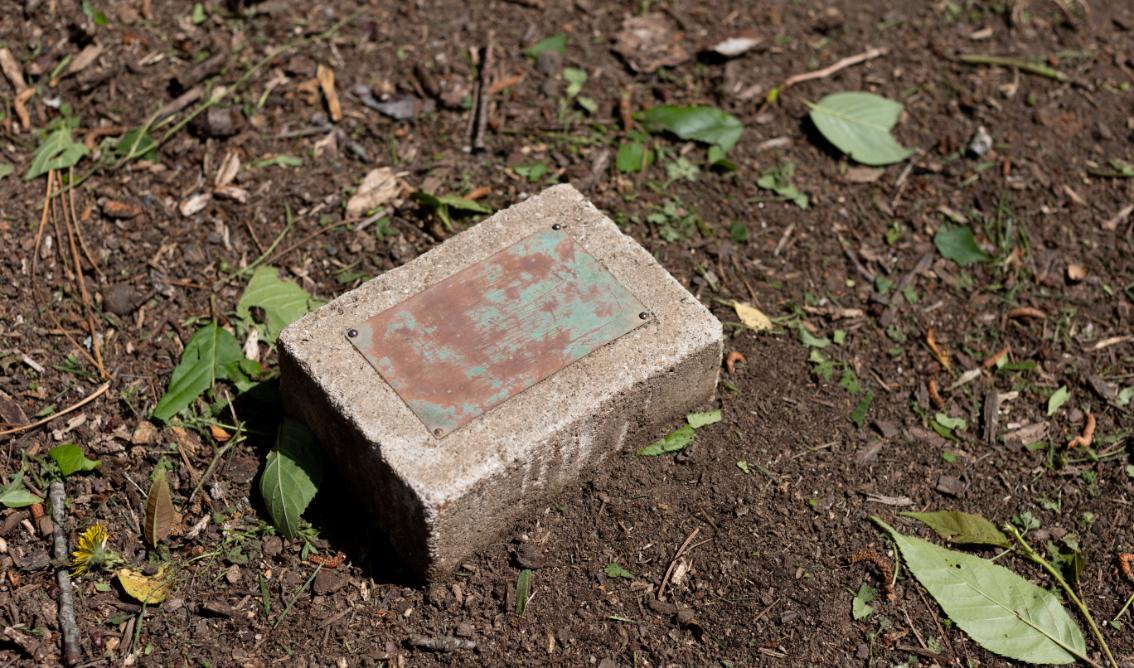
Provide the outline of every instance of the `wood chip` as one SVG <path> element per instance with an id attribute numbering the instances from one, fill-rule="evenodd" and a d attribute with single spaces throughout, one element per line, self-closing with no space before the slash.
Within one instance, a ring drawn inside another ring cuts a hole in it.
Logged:
<path id="1" fill-rule="evenodd" d="M 321 64 L 317 66 L 316 75 L 320 87 L 327 104 L 328 111 L 331 117 L 332 121 L 337 122 L 342 119 L 342 111 L 340 102 L 335 87 L 335 74 L 333 69 L 332 69 Z"/>

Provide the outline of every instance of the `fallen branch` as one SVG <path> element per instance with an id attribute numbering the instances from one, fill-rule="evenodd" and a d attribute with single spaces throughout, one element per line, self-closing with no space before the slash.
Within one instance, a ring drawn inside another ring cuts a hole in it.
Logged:
<path id="1" fill-rule="evenodd" d="M 75 615 L 73 589 L 68 568 L 68 542 L 64 527 L 65 515 L 65 489 L 62 481 L 54 481 L 50 484 L 49 495 L 54 526 L 54 557 L 57 564 L 56 577 L 58 588 L 58 613 L 61 632 L 62 651 L 64 664 L 71 666 L 77 665 L 82 656 L 80 645 L 80 637 Z"/>
<path id="2" fill-rule="evenodd" d="M 486 129 L 490 100 L 492 95 L 491 84 L 491 69 L 494 63 L 493 50 L 494 36 L 490 31 L 487 44 L 483 50 L 483 56 L 481 60 L 476 95 L 476 103 L 471 136 L 471 150 L 475 152 L 485 150 L 484 137 Z"/>
<path id="3" fill-rule="evenodd" d="M 789 88 L 797 84 L 812 80 L 828 77 L 846 68 L 863 63 L 887 54 L 890 50 L 886 47 L 870 48 L 865 52 L 844 58 L 822 69 L 794 75 L 785 80 L 780 86 L 774 87 L 766 94 L 761 110 L 774 103 Z"/>
<path id="4" fill-rule="evenodd" d="M 11 435 L 36 428 L 81 408 L 100 396 L 108 390 L 110 383 L 109 381 L 101 385 L 88 396 L 76 403 L 64 409 L 44 418 L 32 423 L 21 425 L 11 429 L 0 432 L 0 437 Z"/>
<path id="5" fill-rule="evenodd" d="M 696 527 L 688 536 L 678 549 L 675 554 L 668 567 L 658 588 L 657 599 L 664 602 L 664 591 L 672 576 L 678 561 L 688 548 L 694 538 L 698 535 L 700 528 Z"/>

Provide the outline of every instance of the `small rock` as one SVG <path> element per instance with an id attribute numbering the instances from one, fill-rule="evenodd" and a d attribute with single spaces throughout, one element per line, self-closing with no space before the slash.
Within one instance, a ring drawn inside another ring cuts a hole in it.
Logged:
<path id="1" fill-rule="evenodd" d="M 15 564 L 20 570 L 27 571 L 33 571 L 48 567 L 51 561 L 49 554 L 45 549 L 37 549 L 25 554 L 22 550 L 13 552 L 12 557 Z"/>
<path id="2" fill-rule="evenodd" d="M 1073 283 L 1077 283 L 1083 281 L 1087 276 L 1087 270 L 1083 265 L 1075 263 L 1070 263 L 1067 267 L 1066 272 L 1068 280 Z"/>
<path id="3" fill-rule="evenodd" d="M 455 634 L 457 637 L 470 638 L 475 635 L 475 628 L 473 624 L 469 622 L 460 622 L 455 629 Z"/>
<path id="4" fill-rule="evenodd" d="M 674 614 L 676 611 L 676 606 L 673 604 L 665 601 L 661 601 L 651 596 L 648 601 L 648 607 L 657 614 Z"/>
<path id="5" fill-rule="evenodd" d="M 142 420 L 136 427 L 130 437 L 130 442 L 135 445 L 146 445 L 156 442 L 159 436 L 159 431 L 150 421 Z"/>
<path id="6" fill-rule="evenodd" d="M 124 316 L 133 312 L 141 303 L 142 297 L 134 287 L 128 284 L 118 283 L 107 286 L 102 292 L 103 305 L 106 310 L 118 316 Z"/>
<path id="7" fill-rule="evenodd" d="M 14 400 L 11 396 L 0 390 L 0 422 L 12 425 L 18 425 L 27 423 L 28 421 L 26 414 L 19 403 Z"/>
<path id="8" fill-rule="evenodd" d="M 557 75 L 561 69 L 562 65 L 562 55 L 556 51 L 551 50 L 547 50 L 540 53 L 537 59 L 537 65 L 540 71 L 547 76 L 552 77 Z"/>
<path id="9" fill-rule="evenodd" d="M 963 490 L 963 483 L 958 477 L 946 475 L 941 475 L 938 479 L 935 488 L 940 492 L 946 495 L 955 497 L 960 495 Z"/>
<path id="10" fill-rule="evenodd" d="M 898 424 L 890 420 L 875 420 L 872 424 L 877 432 L 884 438 L 888 439 L 892 438 L 898 434 L 900 430 Z"/>
<path id="11" fill-rule="evenodd" d="M 883 441 L 875 439 L 859 449 L 854 458 L 855 463 L 861 466 L 873 462 L 881 451 L 883 447 Z"/>
<path id="12" fill-rule="evenodd" d="M 979 126 L 968 144 L 968 151 L 973 157 L 980 158 L 992 148 L 993 144 L 993 140 L 987 129 L 983 126 Z"/>
<path id="13" fill-rule="evenodd" d="M 234 108 L 211 107 L 203 114 L 198 116 L 193 122 L 193 127 L 198 134 L 206 137 L 221 138 L 226 138 L 237 134 L 241 128 L 241 118 Z"/>
<path id="14" fill-rule="evenodd" d="M 283 549 L 283 542 L 281 538 L 277 536 L 268 536 L 262 542 L 262 553 L 266 556 L 273 557 L 281 553 Z"/>
<path id="15" fill-rule="evenodd" d="M 522 568 L 537 569 L 541 568 L 546 565 L 546 561 L 540 549 L 535 545 L 529 542 L 521 544 L 517 549 L 515 555 L 515 560 Z"/>
<path id="16" fill-rule="evenodd" d="M 334 571 L 326 570 L 321 570 L 316 576 L 313 585 L 314 592 L 318 595 L 327 595 L 335 592 L 342 588 L 346 583 L 345 578 Z"/>

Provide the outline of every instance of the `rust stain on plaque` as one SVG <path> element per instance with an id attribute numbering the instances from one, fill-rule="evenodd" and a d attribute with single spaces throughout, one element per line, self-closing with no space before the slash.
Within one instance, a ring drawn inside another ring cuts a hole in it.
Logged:
<path id="1" fill-rule="evenodd" d="M 606 269 L 567 234 L 553 230 L 537 233 L 387 309 L 349 331 L 348 338 L 433 434 L 442 437 L 598 348 L 643 324 L 641 304 Z"/>

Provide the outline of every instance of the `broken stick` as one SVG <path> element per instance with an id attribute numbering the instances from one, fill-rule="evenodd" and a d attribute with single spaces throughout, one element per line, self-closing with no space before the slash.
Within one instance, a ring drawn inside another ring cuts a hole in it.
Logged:
<path id="1" fill-rule="evenodd" d="M 58 588 L 58 613 L 61 630 L 63 661 L 65 665 L 73 666 L 78 664 L 82 656 L 79 632 L 75 616 L 73 591 L 68 568 L 68 549 L 66 532 L 64 528 L 65 516 L 65 489 L 62 481 L 54 481 L 50 484 L 49 495 L 54 526 L 54 557 L 57 564 L 56 577 Z"/>

